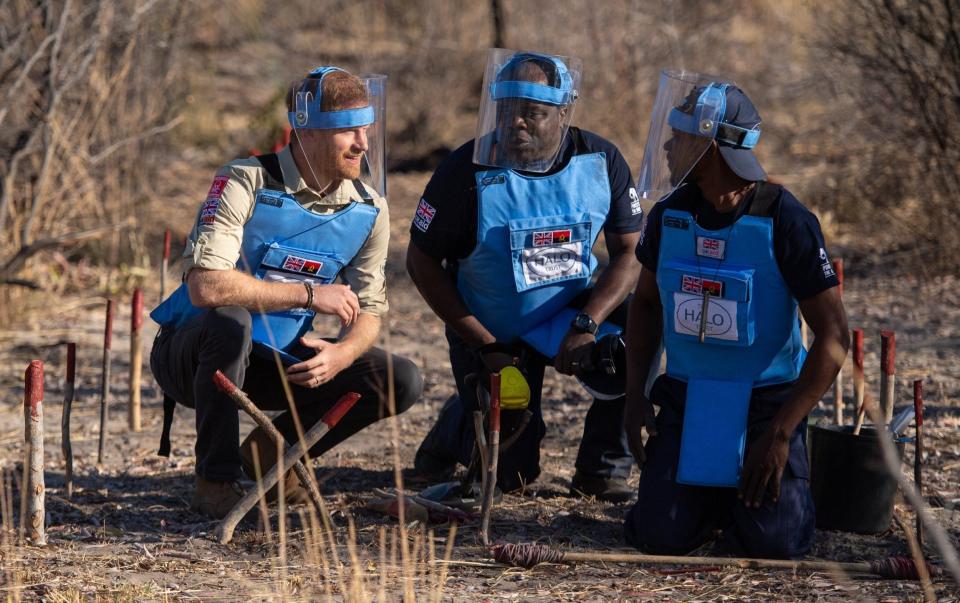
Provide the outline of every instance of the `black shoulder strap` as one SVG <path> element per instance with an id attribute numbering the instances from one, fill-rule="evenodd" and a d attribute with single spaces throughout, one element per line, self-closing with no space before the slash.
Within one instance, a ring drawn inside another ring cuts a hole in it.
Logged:
<path id="1" fill-rule="evenodd" d="M 283 175 L 277 155 L 274 152 L 269 154 L 261 155 L 255 157 L 262 166 L 266 173 L 265 184 L 265 188 L 284 192 L 283 179 Z"/>
<path id="2" fill-rule="evenodd" d="M 370 205 L 374 205 L 374 200 L 363 184 L 360 179 L 354 179 L 352 182 L 363 202 Z"/>
<path id="3" fill-rule="evenodd" d="M 164 393 L 163 398 L 163 421 L 158 454 L 160 456 L 169 457 L 171 449 L 170 438 L 170 432 L 174 415 L 174 411 L 177 404 L 175 400 Z"/>
<path id="4" fill-rule="evenodd" d="M 586 150 L 587 146 L 585 138 L 582 131 L 579 127 L 571 126 L 569 129 L 573 137 L 574 151 L 573 156 L 583 154 Z"/>
<path id="5" fill-rule="evenodd" d="M 781 190 L 781 186 L 764 181 L 759 181 L 752 202 L 748 211 L 747 215 L 758 217 L 770 217 L 770 209 L 774 202 L 779 198 Z"/>

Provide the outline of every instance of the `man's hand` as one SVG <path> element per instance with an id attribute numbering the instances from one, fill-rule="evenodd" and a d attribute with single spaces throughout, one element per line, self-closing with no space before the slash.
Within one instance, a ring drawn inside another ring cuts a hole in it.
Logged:
<path id="1" fill-rule="evenodd" d="M 575 374 L 590 364 L 590 355 L 596 340 L 593 334 L 570 330 L 565 336 L 555 357 L 554 366 L 557 371 L 563 374 Z"/>
<path id="2" fill-rule="evenodd" d="M 305 387 L 313 388 L 330 381 L 341 371 L 352 364 L 355 359 L 345 346 L 341 343 L 333 343 L 320 339 L 302 337 L 301 342 L 305 346 L 313 349 L 317 352 L 315 356 L 303 362 L 288 367 L 287 374 L 289 382 Z"/>
<path id="3" fill-rule="evenodd" d="M 328 315 L 335 315 L 339 317 L 344 327 L 352 325 L 356 320 L 359 314 L 359 302 L 357 296 L 347 285 L 333 284 L 313 286 L 314 295 L 312 307 L 317 313 Z"/>
<path id="4" fill-rule="evenodd" d="M 630 450 L 641 470 L 645 464 L 646 459 L 642 436 L 642 431 L 645 427 L 649 437 L 657 435 L 656 421 L 653 404 L 643 395 L 639 400 L 627 400 L 624 413 L 624 425 Z"/>
<path id="5" fill-rule="evenodd" d="M 760 508 L 765 492 L 769 490 L 772 502 L 777 503 L 780 493 L 780 483 L 789 455 L 790 436 L 771 425 L 752 445 L 745 461 L 740 481 L 738 496 L 746 507 Z"/>

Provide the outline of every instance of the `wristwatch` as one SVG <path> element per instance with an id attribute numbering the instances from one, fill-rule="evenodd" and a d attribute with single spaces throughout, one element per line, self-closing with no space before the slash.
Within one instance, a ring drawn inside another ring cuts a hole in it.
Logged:
<path id="1" fill-rule="evenodd" d="M 584 312 L 581 312 L 576 315 L 571 324 L 571 328 L 579 332 L 595 335 L 597 333 L 598 327 L 597 323 L 590 317 L 590 315 Z"/>

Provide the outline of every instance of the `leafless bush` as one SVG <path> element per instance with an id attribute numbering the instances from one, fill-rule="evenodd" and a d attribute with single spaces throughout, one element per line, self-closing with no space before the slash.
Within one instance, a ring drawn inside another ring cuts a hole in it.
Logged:
<path id="1" fill-rule="evenodd" d="M 112 262 L 135 260 L 140 234 L 135 226 L 146 216 L 146 203 L 150 200 L 151 180 L 158 174 L 154 151 L 161 136 L 177 124 L 173 70 L 176 60 L 176 37 L 182 10 L 179 2 L 151 0 L 92 1 L 58 0 L 11 0 L 0 4 L 0 243 L 0 284 L 16 283 L 31 287 L 46 286 L 42 273 L 31 270 L 31 258 L 42 252 L 114 232 L 109 250 L 90 242 L 84 249 L 89 254 L 109 255 Z"/>
<path id="2" fill-rule="evenodd" d="M 916 252 L 919 260 L 942 269 L 960 268 L 960 213 L 955 209 L 960 190 L 960 0 L 850 0 L 838 4 L 829 14 L 826 46 L 837 69 L 834 78 L 844 119 L 856 125 L 837 151 L 836 162 L 847 182 L 838 196 L 842 217 L 876 225 L 875 231 L 889 231 L 897 248 Z"/>

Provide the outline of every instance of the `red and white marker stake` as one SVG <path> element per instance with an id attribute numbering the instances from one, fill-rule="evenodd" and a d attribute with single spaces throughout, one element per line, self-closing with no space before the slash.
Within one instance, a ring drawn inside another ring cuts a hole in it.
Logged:
<path id="1" fill-rule="evenodd" d="M 113 300 L 108 300 L 106 310 L 106 317 L 104 335 L 104 349 L 102 365 L 102 376 L 100 398 L 100 425 L 97 462 L 98 466 L 102 465 L 107 427 L 108 419 L 108 406 L 111 360 L 111 347 L 113 316 Z"/>
<path id="2" fill-rule="evenodd" d="M 141 335 L 143 320 L 143 294 L 141 288 L 136 288 L 132 298 L 130 358 L 130 365 L 128 415 L 128 425 L 130 430 L 138 433 L 141 429 L 141 386 L 142 364 L 142 352 Z"/>
<path id="3" fill-rule="evenodd" d="M 501 378 L 499 374 L 490 374 L 490 398 L 489 433 L 488 443 L 489 447 L 488 460 L 488 471 L 482 499 L 481 514 L 480 538 L 483 545 L 489 545 L 489 524 L 496 487 L 499 451 L 500 429 L 500 396 Z"/>
<path id="4" fill-rule="evenodd" d="M 262 479 L 262 488 L 253 488 L 240 500 L 222 520 L 216 531 L 218 540 L 222 545 L 230 542 L 237 524 L 256 504 L 259 498 L 258 492 L 267 492 L 277 484 L 280 478 L 282 468 L 294 466 L 304 452 L 299 443 L 288 447 L 283 455 Z M 307 451 L 311 448 L 340 421 L 361 397 L 358 393 L 349 392 L 340 398 L 323 416 L 320 421 L 304 434 L 302 445 Z M 218 386 L 226 387 L 228 395 L 231 383 L 224 378 L 217 380 Z M 278 496 L 282 501 L 282 493 Z"/>
<path id="5" fill-rule="evenodd" d="M 161 303 L 165 299 L 166 289 L 166 278 L 168 269 L 170 252 L 171 238 L 171 234 L 169 228 L 164 231 L 163 251 L 160 276 L 160 299 Z"/>
<path id="6" fill-rule="evenodd" d="M 67 347 L 67 370 L 61 421 L 61 449 L 65 464 L 65 492 L 68 499 L 72 497 L 73 489 L 73 457 L 70 433 L 70 419 L 75 391 L 76 346 L 75 342 L 68 342 Z"/>
<path id="7" fill-rule="evenodd" d="M 844 279 L 844 263 L 842 257 L 837 259 L 833 259 L 831 263 L 839 282 L 839 293 L 842 297 L 843 293 Z"/>
<path id="8" fill-rule="evenodd" d="M 882 330 L 881 335 L 881 381 L 880 385 L 882 409 L 884 420 L 884 424 L 888 425 L 892 420 L 895 397 L 895 332 L 888 330 Z"/>
<path id="9" fill-rule="evenodd" d="M 916 431 L 914 469 L 914 477 L 916 489 L 921 500 L 923 500 L 922 483 L 923 427 L 923 400 L 922 387 L 923 381 L 919 379 L 913 381 L 914 391 L 914 404 Z M 918 544 L 921 548 L 923 543 L 922 530 L 922 524 L 919 511 L 916 514 L 916 532 Z"/>
<path id="10" fill-rule="evenodd" d="M 835 378 L 833 390 L 835 409 L 835 425 L 843 425 L 843 413 L 844 409 L 843 392 L 843 371 L 842 365 Z M 843 259 L 836 259 L 832 261 L 833 268 L 839 281 L 839 292 L 842 297 L 843 291 Z"/>
<path id="11" fill-rule="evenodd" d="M 44 440 L 42 404 L 44 392 L 44 374 L 43 363 L 39 360 L 32 360 L 25 372 L 24 416 L 25 422 L 25 456 L 22 484 L 26 493 L 26 504 L 27 538 L 35 545 L 45 545 L 47 541 L 45 531 Z"/>
<path id="12" fill-rule="evenodd" d="M 864 333 L 862 328 L 857 328 L 853 330 L 853 377 L 854 407 L 857 413 L 856 417 L 855 434 L 858 434 L 863 421 L 866 409 L 864 405 L 865 393 L 864 352 Z"/>

